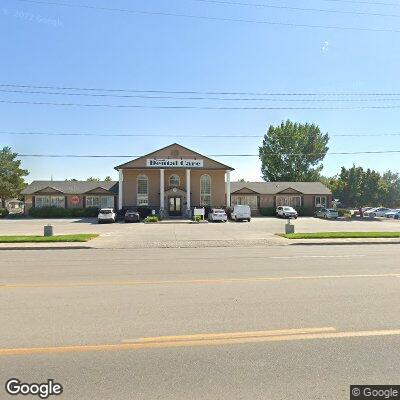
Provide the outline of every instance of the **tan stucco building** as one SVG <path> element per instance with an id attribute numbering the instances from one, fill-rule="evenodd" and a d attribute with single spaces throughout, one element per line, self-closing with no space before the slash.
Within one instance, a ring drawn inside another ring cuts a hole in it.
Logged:
<path id="1" fill-rule="evenodd" d="M 190 215 L 190 210 L 194 207 L 206 206 L 215 207 L 223 207 L 230 206 L 230 196 L 225 194 L 230 192 L 230 172 L 233 168 L 202 155 L 178 144 L 176 143 L 115 167 L 119 173 L 119 190 L 118 209 L 133 208 L 140 206 L 149 206 L 153 208 L 163 210 L 170 216 Z"/>

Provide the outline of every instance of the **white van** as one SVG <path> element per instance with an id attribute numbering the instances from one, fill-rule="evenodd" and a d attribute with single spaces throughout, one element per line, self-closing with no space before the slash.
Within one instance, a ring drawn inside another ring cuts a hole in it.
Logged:
<path id="1" fill-rule="evenodd" d="M 235 205 L 232 212 L 231 213 L 231 219 L 235 221 L 241 221 L 246 220 L 251 221 L 251 213 L 250 206 L 248 205 Z"/>

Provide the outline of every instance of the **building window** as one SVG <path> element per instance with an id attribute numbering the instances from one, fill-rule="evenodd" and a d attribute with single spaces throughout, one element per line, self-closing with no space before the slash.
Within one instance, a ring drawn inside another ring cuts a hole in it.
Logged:
<path id="1" fill-rule="evenodd" d="M 86 196 L 86 207 L 111 208 L 114 208 L 114 196 Z"/>
<path id="2" fill-rule="evenodd" d="M 237 205 L 249 205 L 251 210 L 257 210 L 258 208 L 258 196 L 254 195 L 234 195 L 236 196 L 232 196 L 232 206 Z"/>
<path id="3" fill-rule="evenodd" d="M 137 205 L 140 206 L 147 206 L 148 204 L 148 177 L 145 175 L 139 175 L 137 179 Z"/>
<path id="4" fill-rule="evenodd" d="M 174 187 L 179 187 L 180 185 L 180 177 L 178 175 L 174 174 L 175 175 L 171 175 L 169 179 L 169 186 Z"/>
<path id="5" fill-rule="evenodd" d="M 301 196 L 276 196 L 276 206 L 288 206 L 296 208 L 301 206 Z"/>
<path id="6" fill-rule="evenodd" d="M 211 177 L 208 175 L 202 175 L 200 179 L 200 205 L 203 206 L 211 206 Z"/>
<path id="7" fill-rule="evenodd" d="M 316 196 L 315 199 L 315 207 L 319 208 L 320 207 L 327 207 L 327 197 L 325 196 Z"/>
<path id="8" fill-rule="evenodd" d="M 65 208 L 65 197 L 63 196 L 35 196 L 35 207 L 37 208 L 50 207 L 61 208 Z"/>

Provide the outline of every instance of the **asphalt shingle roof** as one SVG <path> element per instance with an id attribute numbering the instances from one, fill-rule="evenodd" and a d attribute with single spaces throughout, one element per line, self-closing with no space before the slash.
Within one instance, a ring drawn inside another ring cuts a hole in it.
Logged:
<path id="1" fill-rule="evenodd" d="M 287 189 L 291 188 L 303 194 L 329 195 L 331 192 L 325 185 L 320 182 L 231 182 L 231 194 L 241 189 L 246 188 L 251 190 L 260 194 L 276 194 Z"/>
<path id="2" fill-rule="evenodd" d="M 33 194 L 39 191 L 49 187 L 59 191 L 65 194 L 83 194 L 89 191 L 93 190 L 97 188 L 102 188 L 111 192 L 116 195 L 118 192 L 118 181 L 102 181 L 98 182 L 84 181 L 34 181 L 26 187 L 21 193 L 26 195 Z"/>

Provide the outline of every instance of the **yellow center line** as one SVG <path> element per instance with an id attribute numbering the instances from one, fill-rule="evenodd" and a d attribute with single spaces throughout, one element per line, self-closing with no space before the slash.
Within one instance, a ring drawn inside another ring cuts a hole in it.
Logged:
<path id="1" fill-rule="evenodd" d="M 0 289 L 13 289 L 36 288 L 88 287 L 95 286 L 125 286 L 148 285 L 188 284 L 213 284 L 243 282 L 281 281 L 288 280 L 306 280 L 329 279 L 371 278 L 400 277 L 400 272 L 396 273 L 380 274 L 364 274 L 342 275 L 326 275 L 304 276 L 282 276 L 270 277 L 272 276 L 262 277 L 232 278 L 200 279 L 176 280 L 135 281 L 131 281 L 127 280 L 119 281 L 74 282 L 70 283 L 48 283 L 4 284 L 0 285 Z"/>
<path id="2" fill-rule="evenodd" d="M 148 349 L 167 348 L 206 346 L 241 344 L 251 343 L 274 342 L 299 341 L 304 340 L 355 338 L 369 337 L 392 336 L 400 336 L 400 329 L 392 329 L 388 330 L 350 331 L 339 332 L 333 331 L 312 332 L 306 333 L 280 334 L 275 335 L 269 334 L 262 336 L 257 336 L 257 332 L 248 332 L 248 336 L 235 337 L 235 332 L 231 336 L 197 339 L 188 339 L 188 335 L 184 335 L 182 340 L 177 339 L 179 336 L 172 340 L 167 341 L 154 338 L 150 338 L 155 341 L 128 343 L 106 344 L 84 345 L 61 346 L 45 347 L 21 348 L 0 349 L 0 356 L 24 355 L 54 353 L 66 353 L 99 352 Z M 166 338 L 161 336 L 159 339 Z M 329 330 L 330 328 L 324 328 Z"/>

